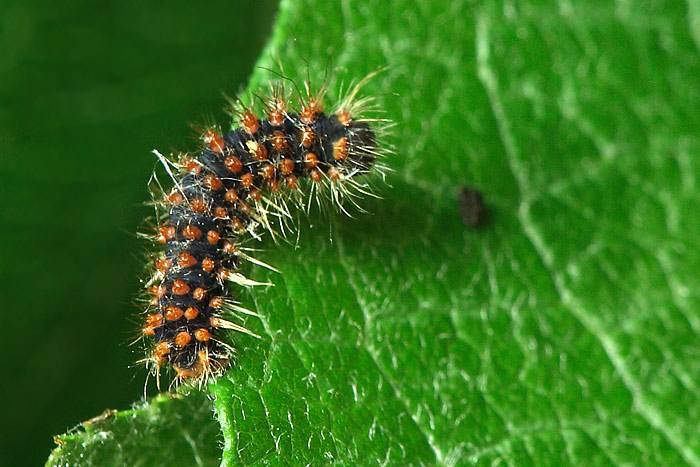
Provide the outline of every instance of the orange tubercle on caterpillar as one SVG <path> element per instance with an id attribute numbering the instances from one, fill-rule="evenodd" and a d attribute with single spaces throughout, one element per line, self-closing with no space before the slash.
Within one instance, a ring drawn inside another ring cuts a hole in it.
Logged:
<path id="1" fill-rule="evenodd" d="M 254 157 L 258 161 L 264 161 L 268 159 L 268 151 L 265 145 L 259 143 L 255 141 L 247 141 L 246 145 L 249 151 Z"/>
<path id="2" fill-rule="evenodd" d="M 248 173 L 242 176 L 241 181 L 241 186 L 246 189 L 247 189 L 253 186 L 254 182 L 254 178 L 253 178 L 252 174 Z"/>
<path id="3" fill-rule="evenodd" d="M 287 148 L 288 144 L 287 137 L 282 131 L 275 131 L 271 137 L 271 142 L 272 148 L 279 152 L 284 152 Z"/>
<path id="4" fill-rule="evenodd" d="M 278 166 L 279 169 L 282 174 L 287 175 L 291 174 L 293 172 L 295 165 L 294 161 L 290 159 L 284 159 L 282 160 L 281 160 Z"/>
<path id="5" fill-rule="evenodd" d="M 169 203 L 175 205 L 177 205 L 183 201 L 183 197 L 180 193 L 176 192 L 171 192 L 166 198 Z"/>
<path id="6" fill-rule="evenodd" d="M 202 262 L 202 269 L 208 272 L 210 272 L 214 269 L 215 265 L 215 263 L 212 259 L 208 258 L 205 258 Z M 200 288 L 198 289 L 195 290 L 205 290 Z"/>
<path id="7" fill-rule="evenodd" d="M 171 306 L 166 309 L 165 316 L 166 320 L 171 321 L 175 321 L 177 320 L 184 315 L 184 313 L 181 308 L 173 306 Z"/>
<path id="8" fill-rule="evenodd" d="M 305 163 L 307 168 L 315 168 L 318 166 L 319 162 L 317 157 L 314 153 L 310 152 L 308 152 L 305 156 Z"/>
<path id="9" fill-rule="evenodd" d="M 157 258 L 155 262 L 155 266 L 157 271 L 164 273 L 169 269 L 172 263 L 170 260 L 161 258 Z"/>
<path id="10" fill-rule="evenodd" d="M 165 243 L 174 237 L 176 233 L 176 229 L 171 226 L 163 226 L 159 228 L 157 240 L 160 243 Z"/>
<path id="11" fill-rule="evenodd" d="M 217 244 L 220 239 L 220 234 L 215 230 L 210 230 L 207 234 L 207 240 L 210 244 L 215 245 Z"/>
<path id="12" fill-rule="evenodd" d="M 300 142 L 303 147 L 308 148 L 312 145 L 315 139 L 315 135 L 313 131 L 309 128 L 302 128 L 299 133 Z"/>
<path id="13" fill-rule="evenodd" d="M 193 297 L 197 300 L 203 300 L 206 296 L 206 290 L 202 288 L 196 288 L 193 293 Z M 208 270 L 212 270 L 214 266 L 212 265 L 210 269 Z M 204 261 L 208 261 L 204 259 L 203 263 L 204 265 Z M 210 261 L 212 260 L 207 260 Z"/>
<path id="14" fill-rule="evenodd" d="M 204 179 L 205 184 L 212 190 L 215 191 L 221 190 L 223 188 L 223 184 L 221 180 L 217 177 L 213 175 L 207 175 Z"/>
<path id="15" fill-rule="evenodd" d="M 188 320 L 192 320 L 194 319 L 199 315 L 199 311 L 197 308 L 193 307 L 188 307 L 186 311 L 185 310 L 184 315 Z"/>
<path id="16" fill-rule="evenodd" d="M 203 139 L 206 144 L 207 144 L 212 151 L 219 153 L 223 152 L 224 146 L 224 141 L 221 135 L 217 133 L 213 130 L 209 130 L 204 133 Z"/>
<path id="17" fill-rule="evenodd" d="M 346 110 L 342 109 L 336 113 L 336 115 L 338 119 L 345 127 L 349 126 L 352 119 L 351 115 L 350 115 Z"/>
<path id="18" fill-rule="evenodd" d="M 239 158 L 234 156 L 230 156 L 225 159 L 225 160 L 224 164 L 228 170 L 234 173 L 238 173 L 242 171 L 243 167 L 243 166 Z"/>
<path id="19" fill-rule="evenodd" d="M 209 340 L 211 336 L 210 332 L 206 329 L 205 328 L 201 328 L 196 330 L 194 334 L 196 339 L 201 342 L 205 342 Z"/>
<path id="20" fill-rule="evenodd" d="M 182 235 L 186 238 L 190 240 L 194 240 L 199 238 L 202 234 L 201 230 L 197 227 L 193 225 L 188 225 L 182 230 Z"/>
<path id="21" fill-rule="evenodd" d="M 298 188 L 297 178 L 293 175 L 289 176 L 285 178 L 285 183 L 288 188 L 293 190 L 294 189 Z"/>
<path id="22" fill-rule="evenodd" d="M 185 157 L 183 158 L 182 159 L 181 164 L 184 170 L 191 173 L 197 174 L 201 171 L 201 167 L 200 166 L 193 158 L 189 157 Z"/>
<path id="23" fill-rule="evenodd" d="M 182 331 L 175 336 L 174 341 L 175 345 L 180 348 L 182 348 L 186 346 L 191 340 L 191 335 L 186 331 Z"/>
<path id="24" fill-rule="evenodd" d="M 258 131 L 260 124 L 258 117 L 250 110 L 247 109 L 243 111 L 240 123 L 245 132 L 252 135 Z"/>
<path id="25" fill-rule="evenodd" d="M 213 211 L 216 218 L 223 219 L 229 218 L 228 217 L 228 213 L 226 209 L 222 206 L 217 206 Z"/>
<path id="26" fill-rule="evenodd" d="M 314 97 L 310 97 L 308 103 L 301 108 L 300 113 L 301 121 L 307 125 L 311 125 L 314 121 L 317 115 L 323 111 L 323 106 L 320 100 Z"/>
<path id="27" fill-rule="evenodd" d="M 188 284 L 181 280 L 177 280 L 173 282 L 172 289 L 172 293 L 175 295 L 184 295 L 188 293 L 190 289 L 190 287 Z"/>
<path id="28" fill-rule="evenodd" d="M 285 100 L 277 98 L 271 100 L 271 106 L 267 113 L 268 119 L 271 125 L 277 127 L 282 126 L 283 122 L 284 124 L 285 115 L 287 112 L 287 105 Z"/>
<path id="29" fill-rule="evenodd" d="M 209 208 L 203 199 L 192 199 L 194 200 L 190 201 L 190 206 L 193 211 L 199 213 L 203 213 Z"/>
<path id="30" fill-rule="evenodd" d="M 187 268 L 193 266 L 197 264 L 197 260 L 190 253 L 186 252 L 183 252 L 179 254 L 178 259 L 178 265 L 182 268 Z"/>

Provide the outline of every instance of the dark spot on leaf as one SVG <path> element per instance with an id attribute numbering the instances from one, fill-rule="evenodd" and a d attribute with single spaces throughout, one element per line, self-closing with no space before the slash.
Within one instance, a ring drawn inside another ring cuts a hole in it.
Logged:
<path id="1" fill-rule="evenodd" d="M 459 210 L 462 221 L 468 226 L 472 228 L 476 228 L 483 227 L 486 223 L 488 219 L 488 210 L 479 191 L 474 188 L 464 186 L 460 188 L 458 195 Z"/>

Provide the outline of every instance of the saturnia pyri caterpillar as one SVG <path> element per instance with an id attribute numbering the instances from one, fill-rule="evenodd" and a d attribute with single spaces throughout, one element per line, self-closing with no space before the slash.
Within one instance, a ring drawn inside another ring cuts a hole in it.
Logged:
<path id="1" fill-rule="evenodd" d="M 248 254 L 241 244 L 261 228 L 275 234 L 288 232 L 294 209 L 309 210 L 314 201 L 321 205 L 324 199 L 344 211 L 343 202 L 371 192 L 365 174 L 378 168 L 378 161 L 386 151 L 376 141 L 386 127 L 386 119 L 368 118 L 367 113 L 377 110 L 371 97 L 358 97 L 362 87 L 376 72 L 343 91 L 335 107 L 327 112 L 324 103 L 326 84 L 314 93 L 308 80 L 299 87 L 283 76 L 271 84 L 270 91 L 257 96 L 258 108 L 233 101 L 234 129 L 225 133 L 213 124 L 199 129 L 202 143 L 196 152 L 165 156 L 154 150 L 172 182 L 171 188 L 164 188 L 154 173 L 151 183 L 156 214 L 155 232 L 142 234 L 159 247 L 152 257 L 153 270 L 145 283 L 146 309 L 140 332 L 148 350 L 144 361 L 158 380 L 162 365 L 175 371 L 174 383 L 202 383 L 221 374 L 231 360 L 234 348 L 225 340 L 224 329 L 256 334 L 230 320 L 239 318 L 239 313 L 256 315 L 239 305 L 227 282 L 243 286 L 260 285 L 239 272 L 242 259 L 268 267 Z"/>

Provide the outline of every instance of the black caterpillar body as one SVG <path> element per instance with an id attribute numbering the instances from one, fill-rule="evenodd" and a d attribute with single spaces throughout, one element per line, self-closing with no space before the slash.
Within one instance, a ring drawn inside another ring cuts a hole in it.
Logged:
<path id="1" fill-rule="evenodd" d="M 244 328 L 221 317 L 223 312 L 237 309 L 226 280 L 245 285 L 255 284 L 238 273 L 240 257 L 246 257 L 238 247 L 243 236 L 253 232 L 257 225 L 270 229 L 269 218 L 275 216 L 275 209 L 283 210 L 278 200 L 300 190 L 299 179 L 311 179 L 311 183 L 341 195 L 354 183 L 350 178 L 369 172 L 378 155 L 375 133 L 366 122 L 353 116 L 355 108 L 346 100 L 345 105 L 330 115 L 324 113 L 319 100 L 309 97 L 298 112 L 286 113 L 287 99 L 271 98 L 267 104 L 267 118 L 261 120 L 250 110 L 240 111 L 240 126 L 224 135 L 211 128 L 203 132 L 204 148 L 198 156 L 182 155 L 174 162 L 163 160 L 175 186 L 157 202 L 164 207 L 155 240 L 164 245 L 164 251 L 154 256 L 155 271 L 147 285 L 150 298 L 142 334 L 156 339 L 146 359 L 157 374 L 166 362 L 176 371 L 176 381 L 191 379 L 202 381 L 221 373 L 228 363 L 233 349 L 222 340 L 221 328 L 249 332 Z"/>

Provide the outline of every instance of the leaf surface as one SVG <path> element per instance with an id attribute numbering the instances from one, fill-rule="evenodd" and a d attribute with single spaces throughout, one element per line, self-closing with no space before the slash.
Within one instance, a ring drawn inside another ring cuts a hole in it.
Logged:
<path id="1" fill-rule="evenodd" d="M 389 68 L 365 87 L 396 124 L 392 140 L 396 154 L 387 158 L 388 185 L 378 185 L 380 199 L 361 202 L 370 213 L 347 218 L 314 216 L 300 231 L 298 244 L 273 247 L 269 240 L 259 258 L 281 270 L 281 275 L 251 267 L 250 277 L 274 281 L 278 286 L 242 296 L 262 317 L 247 324 L 264 339 L 237 338 L 240 354 L 235 367 L 210 388 L 224 437 L 223 463 L 317 464 L 333 460 L 348 465 L 387 464 L 607 464 L 700 465 L 698 308 L 700 223 L 697 215 L 699 67 L 698 3 L 669 2 L 484 2 L 394 1 L 373 5 L 358 2 L 282 1 L 276 32 L 260 64 L 271 68 L 281 56 L 288 76 L 299 81 L 305 77 L 307 61 L 313 78 L 332 65 L 341 78 L 359 78 L 381 67 Z M 479 186 L 491 211 L 490 224 L 478 232 L 462 225 L 455 195 L 461 185 Z M 250 89 L 257 89 L 271 78 L 266 70 L 255 71 Z"/>

